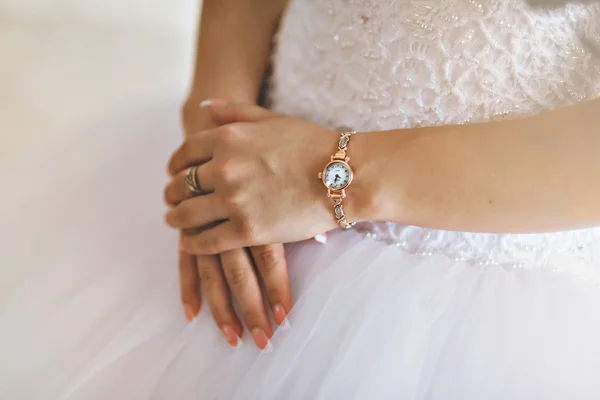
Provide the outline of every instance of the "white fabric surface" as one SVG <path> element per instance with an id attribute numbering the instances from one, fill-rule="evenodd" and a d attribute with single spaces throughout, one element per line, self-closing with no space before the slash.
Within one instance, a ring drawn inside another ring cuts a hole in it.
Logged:
<path id="1" fill-rule="evenodd" d="M 0 0 L 0 163 L 7 157 L 25 157 L 32 146 L 44 146 L 47 142 L 65 141 L 66 146 L 76 131 L 96 122 L 172 95 L 185 96 L 191 74 L 199 2 L 194 0 L 147 1 L 43 0 Z"/>
<path id="2" fill-rule="evenodd" d="M 74 157 L 73 166 L 84 172 L 89 166 L 85 161 L 84 150 L 77 147 L 77 136 L 106 120 L 122 118 L 161 101 L 181 102 L 187 92 L 193 64 L 199 2 L 190 0 L 131 2 L 83 0 L 0 0 L 0 171 L 23 181 L 32 179 L 14 165 L 29 164 L 33 154 L 43 153 L 47 146 L 62 146 L 70 157 Z M 18 256 L 19 268 L 15 269 L 2 262 L 9 255 L 0 251 L 0 300 L 23 274 L 41 268 L 32 249 L 43 244 L 28 242 L 22 237 L 19 246 L 25 254 Z M 3 182 L 0 197 L 10 194 L 21 199 L 20 193 L 11 193 L 12 187 Z M 12 237 L 12 232 L 0 224 L 0 237 Z M 48 206 L 40 201 L 35 207 L 48 213 Z M 166 134 L 179 137 L 179 126 L 173 126 L 174 131 Z M 9 210 L 0 208 L 2 218 Z"/>

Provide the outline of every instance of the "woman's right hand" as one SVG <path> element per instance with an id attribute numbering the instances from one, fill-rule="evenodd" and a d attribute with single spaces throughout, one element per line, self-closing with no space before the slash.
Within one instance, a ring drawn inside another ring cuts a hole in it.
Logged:
<path id="1" fill-rule="evenodd" d="M 253 339 L 260 350 L 268 349 L 269 341 L 273 331 L 264 303 L 258 276 L 255 271 L 259 273 L 264 285 L 267 299 L 277 325 L 286 326 L 286 317 L 291 308 L 291 296 L 283 245 L 277 244 L 229 251 L 219 255 L 195 256 L 179 251 L 179 264 L 181 295 L 186 317 L 190 322 L 199 314 L 202 304 L 202 293 L 205 297 L 214 320 L 230 345 L 236 347 L 240 344 L 244 329 L 232 305 L 232 297 L 236 303 L 241 314 L 244 324 L 252 334 Z M 206 110 L 200 107 L 198 103 L 190 101 L 184 106 L 182 118 L 185 131 L 187 136 L 217 126 Z M 181 199 L 180 193 L 174 193 L 184 188 L 167 188 L 165 195 L 168 204 L 173 205 L 171 198 Z"/>

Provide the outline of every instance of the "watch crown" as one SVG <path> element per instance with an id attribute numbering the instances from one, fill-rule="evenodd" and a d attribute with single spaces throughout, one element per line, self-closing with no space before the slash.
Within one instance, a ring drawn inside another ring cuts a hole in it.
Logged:
<path id="1" fill-rule="evenodd" d="M 323 174 L 321 173 L 323 172 L 319 172 L 318 174 L 318 178 L 321 179 L 322 179 Z"/>

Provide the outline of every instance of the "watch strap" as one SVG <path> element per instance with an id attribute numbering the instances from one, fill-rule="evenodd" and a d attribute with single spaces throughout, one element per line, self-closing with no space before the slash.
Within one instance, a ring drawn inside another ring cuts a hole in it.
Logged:
<path id="1" fill-rule="evenodd" d="M 343 207 L 343 201 L 346 196 L 344 190 L 340 193 L 329 191 L 329 195 L 332 199 L 334 204 L 334 213 L 337 223 L 344 229 L 349 229 L 356 225 L 356 222 L 349 222 L 345 215 Z M 332 160 L 347 161 L 346 152 L 351 136 L 355 134 L 355 131 L 341 132 L 338 146 L 338 150 L 332 158 Z"/>

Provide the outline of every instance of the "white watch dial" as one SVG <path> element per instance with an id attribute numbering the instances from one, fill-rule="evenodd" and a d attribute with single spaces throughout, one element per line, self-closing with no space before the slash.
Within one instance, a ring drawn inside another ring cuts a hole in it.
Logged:
<path id="1" fill-rule="evenodd" d="M 345 188 L 349 184 L 350 180 L 351 172 L 349 168 L 346 164 L 339 162 L 334 162 L 327 167 L 324 172 L 324 182 L 326 186 L 332 190 L 340 190 Z"/>

